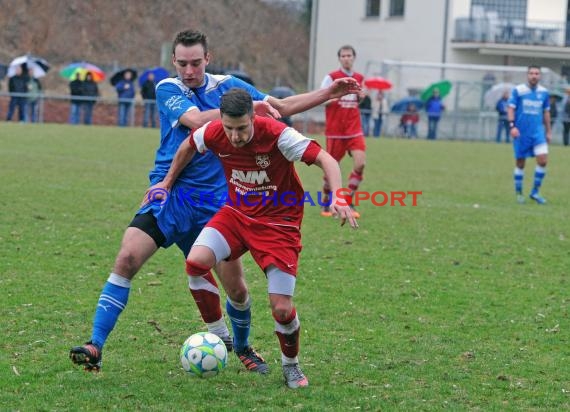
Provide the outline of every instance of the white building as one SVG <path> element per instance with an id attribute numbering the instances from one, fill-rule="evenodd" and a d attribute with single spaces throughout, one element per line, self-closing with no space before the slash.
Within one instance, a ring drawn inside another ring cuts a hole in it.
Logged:
<path id="1" fill-rule="evenodd" d="M 356 70 L 368 75 L 385 73 L 386 69 L 381 67 L 382 61 L 424 62 L 434 64 L 496 65 L 525 66 L 533 62 L 554 72 L 566 75 L 570 75 L 570 32 L 566 28 L 570 13 L 568 0 L 351 0 L 313 0 L 313 13 L 309 83 L 310 88 L 316 88 L 327 73 L 338 67 L 337 52 L 340 46 L 346 44 L 353 45 L 357 51 Z"/>

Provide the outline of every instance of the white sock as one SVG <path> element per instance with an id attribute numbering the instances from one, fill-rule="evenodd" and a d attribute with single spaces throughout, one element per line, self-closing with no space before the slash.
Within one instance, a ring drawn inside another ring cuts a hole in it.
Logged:
<path id="1" fill-rule="evenodd" d="M 207 323 L 207 327 L 209 332 L 214 334 L 221 338 L 229 336 L 229 331 L 223 317 L 215 322 Z"/>

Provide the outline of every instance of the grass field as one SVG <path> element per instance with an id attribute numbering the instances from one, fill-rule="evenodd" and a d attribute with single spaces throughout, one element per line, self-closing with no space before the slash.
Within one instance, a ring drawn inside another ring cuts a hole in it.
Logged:
<path id="1" fill-rule="evenodd" d="M 93 376 L 71 365 L 68 349 L 89 339 L 95 304 L 112 265 L 123 233 L 143 195 L 158 139 L 157 130 L 10 124 L 0 125 L 0 157 L 3 195 L 0 199 L 0 287 L 2 291 L 0 349 L 0 411 L 143 410 L 147 411 L 210 410 L 388 411 L 393 410 L 557 411 L 570 409 L 569 275 L 570 271 L 570 149 L 553 146 L 543 192 L 549 205 L 516 204 L 512 187 L 513 157 L 510 146 L 488 143 L 407 141 L 396 139 L 369 140 L 368 162 L 362 191 L 422 191 L 417 207 L 380 207 L 363 203 L 359 231 L 338 227 L 337 220 L 321 218 L 316 207 L 306 207 L 303 230 L 304 244 L 295 300 L 302 324 L 301 361 L 311 385 L 307 390 L 290 391 L 282 383 L 279 352 L 266 295 L 266 281 L 248 255 L 244 262 L 253 300 L 253 342 L 273 368 L 268 378 L 245 372 L 233 354 L 227 369 L 213 380 L 192 379 L 182 371 L 177 352 L 187 336 L 204 328 L 187 288 L 182 257 L 176 248 L 160 251 L 135 278 L 128 306 L 105 346 L 103 372 Z M 320 189 L 321 171 L 301 165 L 297 167 L 306 189 L 314 193 Z M 527 167 L 525 186 L 527 193 L 534 167 Z M 343 162 L 345 179 L 351 163 Z"/>

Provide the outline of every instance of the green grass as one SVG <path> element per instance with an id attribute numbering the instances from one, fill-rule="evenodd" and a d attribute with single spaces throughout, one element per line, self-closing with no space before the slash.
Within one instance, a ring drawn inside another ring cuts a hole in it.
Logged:
<path id="1" fill-rule="evenodd" d="M 376 207 L 369 202 L 360 206 L 363 217 L 358 231 L 338 227 L 338 220 L 320 218 L 317 208 L 307 206 L 303 229 L 304 242 L 295 300 L 302 323 L 301 361 L 312 386 L 296 393 L 284 387 L 280 374 L 278 345 L 266 296 L 266 281 L 249 256 L 245 258 L 246 274 L 254 302 L 253 342 L 273 368 L 268 378 L 245 372 L 233 354 L 227 369 L 211 381 L 190 378 L 182 371 L 177 352 L 187 336 L 204 328 L 188 291 L 182 256 L 176 248 L 160 251 L 135 278 L 128 306 L 105 346 L 103 373 L 91 375 L 73 366 L 67 357 L 69 348 L 89 338 L 93 313 L 102 286 L 109 274 L 124 230 L 142 198 L 158 140 L 157 130 L 10 124 L 0 126 L 0 156 L 3 195 L 0 199 L 0 287 L 2 291 L 0 349 L 0 409 L 9 411 L 146 410 L 295 410 L 312 411 L 387 410 L 554 411 L 570 409 L 569 326 L 570 150 L 553 146 L 543 192 L 549 205 L 516 205 L 512 188 L 513 159 L 510 146 L 488 143 L 407 141 L 392 139 L 368 140 L 368 161 L 362 191 L 422 191 L 417 206 Z M 307 191 L 320 191 L 321 173 L 316 167 L 297 166 Z M 528 163 L 525 185 L 528 191 L 535 162 Z M 345 179 L 351 162 L 343 161 Z"/>

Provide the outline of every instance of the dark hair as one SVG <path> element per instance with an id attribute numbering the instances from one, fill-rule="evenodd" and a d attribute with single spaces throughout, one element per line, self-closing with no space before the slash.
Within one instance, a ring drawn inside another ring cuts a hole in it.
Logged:
<path id="1" fill-rule="evenodd" d="M 243 89 L 237 88 L 232 88 L 224 94 L 221 98 L 220 111 L 222 115 L 226 115 L 232 117 L 241 117 L 247 114 L 249 115 L 253 114 L 253 103 L 252 98 L 248 92 Z"/>
<path id="2" fill-rule="evenodd" d="M 541 71 L 541 67 L 535 64 L 532 64 L 528 66 L 527 71 L 527 72 L 531 70 L 532 69 L 539 69 L 537 70 Z"/>
<path id="3" fill-rule="evenodd" d="M 204 53 L 207 54 L 208 52 L 208 41 L 207 36 L 203 33 L 199 31 L 195 30 L 187 30 L 178 33 L 175 38 L 173 42 L 172 49 L 172 53 L 174 56 L 176 46 L 180 44 L 184 46 L 188 47 L 192 46 L 196 44 L 201 44 L 204 49 Z"/>
<path id="4" fill-rule="evenodd" d="M 354 48 L 350 45 L 345 45 L 341 47 L 340 47 L 337 53 L 337 56 L 340 58 L 341 51 L 344 50 L 351 50 L 355 58 L 356 56 L 356 52 Z"/>

